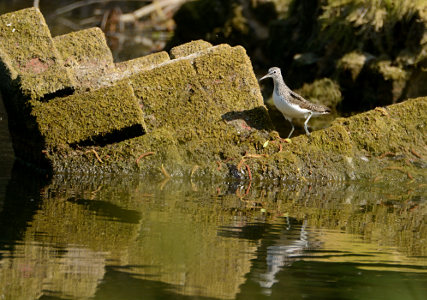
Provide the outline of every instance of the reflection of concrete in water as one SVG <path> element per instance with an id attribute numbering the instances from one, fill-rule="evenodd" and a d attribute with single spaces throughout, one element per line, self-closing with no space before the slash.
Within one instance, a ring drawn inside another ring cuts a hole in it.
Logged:
<path id="1" fill-rule="evenodd" d="M 106 254 L 88 249 L 74 247 L 60 248 L 54 248 L 49 245 L 44 245 L 33 242 L 25 242 L 15 245 L 13 251 L 4 251 L 0 252 L 4 257 L 0 262 L 0 291 L 3 298 L 8 299 L 35 299 L 39 298 L 43 295 L 47 296 L 64 295 L 68 298 L 79 299 L 85 299 L 94 297 L 98 285 L 104 276 L 105 272 Z"/>
<path id="2" fill-rule="evenodd" d="M 289 266 L 301 256 L 305 250 L 316 247 L 315 242 L 309 242 L 309 238 L 307 228 L 307 221 L 305 220 L 299 229 L 296 228 L 292 229 L 289 218 L 286 218 L 287 223 L 284 231 L 280 235 L 279 239 L 274 240 L 275 245 L 267 246 L 266 253 L 267 272 L 259 274 L 258 282 L 261 287 L 268 289 L 263 292 L 269 294 L 272 290 L 268 290 L 279 280 L 276 280 L 276 274 L 285 266 Z M 298 236 L 298 229 L 300 231 Z"/>

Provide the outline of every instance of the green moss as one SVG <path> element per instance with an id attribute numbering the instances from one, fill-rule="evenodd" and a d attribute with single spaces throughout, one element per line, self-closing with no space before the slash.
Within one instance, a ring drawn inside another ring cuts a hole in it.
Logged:
<path id="1" fill-rule="evenodd" d="M 190 97 L 196 87 L 194 83 L 195 72 L 190 62 L 186 60 L 183 60 L 172 63 L 167 63 L 148 71 L 144 71 L 129 78 L 137 97 L 144 112 L 148 131 L 151 131 L 155 128 L 170 125 L 177 129 L 187 127 L 190 117 L 197 113 L 200 108 L 196 103 L 192 103 Z"/>
<path id="2" fill-rule="evenodd" d="M 366 54 L 363 54 L 357 51 L 353 51 L 344 55 L 338 62 L 337 64 L 337 68 L 340 73 L 347 72 L 349 72 L 353 81 L 355 81 L 357 78 L 366 62 L 369 58 Z"/>
<path id="3" fill-rule="evenodd" d="M 73 87 L 73 82 L 68 72 L 63 66 L 62 60 L 52 40 L 50 32 L 42 15 L 38 9 L 33 8 L 29 8 L 0 16 L 0 46 L 3 52 L 9 56 L 11 66 L 15 70 L 22 94 L 26 97 L 37 99 L 49 94 L 62 90 Z"/>
<path id="4" fill-rule="evenodd" d="M 189 55 L 209 48 L 212 47 L 212 44 L 207 42 L 203 40 L 198 40 L 187 43 L 174 47 L 170 50 L 171 57 L 173 58 L 177 58 L 184 57 Z"/>
<path id="5" fill-rule="evenodd" d="M 159 52 L 155 53 L 127 61 L 116 63 L 116 69 L 121 73 L 128 76 L 135 74 L 143 70 L 152 68 L 156 66 L 169 60 L 170 59 L 168 53 L 164 51 Z"/>
<path id="6" fill-rule="evenodd" d="M 60 36 L 56 36 L 53 40 L 66 65 L 73 66 L 77 65 L 86 61 L 101 62 L 111 66 L 113 63 L 113 59 L 111 51 L 108 46 L 104 34 L 100 28 L 96 27 L 69 33 Z"/>
<path id="7" fill-rule="evenodd" d="M 337 105 L 342 101 L 342 97 L 339 85 L 334 81 L 328 78 L 325 78 L 317 80 L 310 84 L 304 84 L 302 88 L 296 91 L 311 101 L 317 103 L 325 105 L 331 108 L 336 108 Z"/>
<path id="8" fill-rule="evenodd" d="M 336 154 L 341 154 L 345 155 L 352 156 L 353 152 L 353 146 L 352 141 L 345 127 L 337 125 L 334 125 L 322 131 L 318 132 L 318 134 L 312 136 L 310 143 L 311 146 L 323 151 L 332 152 Z"/>
<path id="9" fill-rule="evenodd" d="M 69 96 L 65 98 L 57 98 L 45 103 L 33 103 L 34 107 L 32 113 L 36 120 L 38 128 L 46 143 L 50 147 L 65 144 L 77 143 L 101 137 L 107 134 L 127 128 L 137 127 L 136 131 L 141 135 L 144 127 L 141 110 L 137 104 L 137 101 L 129 84 L 119 84 L 114 86 L 101 89 L 91 92 Z"/>
<path id="10" fill-rule="evenodd" d="M 266 130 L 271 130 L 272 126 L 265 108 L 262 104 L 262 99 L 255 76 L 247 76 L 252 73 L 250 61 L 241 47 L 232 48 L 224 45 L 204 50 L 194 55 L 171 61 L 129 77 L 123 82 L 130 82 L 143 110 L 148 133 L 143 136 L 103 147 L 96 150 L 103 162 L 100 162 L 92 152 L 82 156 L 82 152 L 65 150 L 52 154 L 58 169 L 67 168 L 60 165 L 65 163 L 89 169 L 96 164 L 96 169 L 107 171 L 120 169 L 125 172 L 136 172 L 158 176 L 164 176 L 161 170 L 163 165 L 167 172 L 175 176 L 188 176 L 196 165 L 197 172 L 192 175 L 210 174 L 214 173 L 219 176 L 227 176 L 229 172 L 225 162 L 219 169 L 217 161 L 233 159 L 231 163 L 237 165 L 245 151 L 255 153 L 270 136 Z M 147 156 L 139 157 L 148 152 L 156 153 Z"/>
<path id="11" fill-rule="evenodd" d="M 99 87 L 98 78 L 113 70 L 114 64 L 112 54 L 106 42 L 104 34 L 99 28 L 91 28 L 55 37 L 53 40 L 63 60 L 66 67 L 74 77 L 77 86 L 75 87 L 82 89 Z"/>
<path id="12" fill-rule="evenodd" d="M 388 60 L 384 60 L 386 61 L 379 61 L 372 65 L 373 68 L 382 75 L 385 80 L 401 81 L 405 81 L 408 77 L 407 73 L 401 68 L 392 65 L 392 62 Z"/>
<path id="13" fill-rule="evenodd" d="M 389 109 L 380 109 L 371 111 L 345 119 L 340 119 L 335 122 L 344 125 L 349 133 L 353 142 L 361 148 L 366 150 L 375 155 L 379 155 L 388 152 L 394 152 L 407 149 L 412 146 L 420 147 L 425 141 L 423 134 L 426 130 L 422 123 L 426 120 L 427 98 L 420 98 L 416 99 L 408 100 L 403 103 L 391 106 Z"/>

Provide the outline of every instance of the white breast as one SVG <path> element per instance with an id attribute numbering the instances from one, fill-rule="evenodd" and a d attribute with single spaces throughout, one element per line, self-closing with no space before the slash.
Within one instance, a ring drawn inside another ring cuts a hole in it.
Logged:
<path id="1" fill-rule="evenodd" d="M 283 98 L 286 97 L 290 97 L 290 95 L 283 96 L 279 96 L 276 91 L 277 90 L 274 90 L 273 95 L 273 100 L 275 105 L 279 111 L 283 114 L 286 119 L 291 120 L 294 118 L 305 118 L 310 112 L 309 110 L 301 108 L 298 106 L 290 103 Z"/>

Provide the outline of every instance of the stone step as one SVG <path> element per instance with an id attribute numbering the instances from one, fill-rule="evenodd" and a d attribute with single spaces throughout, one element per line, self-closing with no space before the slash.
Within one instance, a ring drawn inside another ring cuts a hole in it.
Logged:
<path id="1" fill-rule="evenodd" d="M 99 145 L 111 143 L 142 135 L 145 131 L 145 126 L 141 110 L 134 95 L 132 87 L 128 83 L 124 82 L 123 83 L 108 87 L 101 88 L 97 90 L 84 93 L 79 93 L 63 98 L 57 98 L 47 102 L 40 102 L 33 106 L 32 114 L 47 148 L 53 148 L 66 145 Z"/>

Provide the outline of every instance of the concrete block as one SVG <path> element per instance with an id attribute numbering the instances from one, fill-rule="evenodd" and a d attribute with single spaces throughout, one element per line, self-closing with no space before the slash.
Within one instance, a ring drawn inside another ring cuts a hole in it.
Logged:
<path id="1" fill-rule="evenodd" d="M 35 118 L 40 133 L 47 147 L 51 148 L 57 146 L 68 144 L 92 145 L 93 144 L 100 145 L 115 142 L 144 134 L 144 122 L 142 116 L 142 112 L 133 93 L 133 90 L 129 84 L 125 83 L 121 83 L 114 86 L 101 88 L 97 90 L 84 93 L 75 94 L 64 98 L 57 98 L 47 102 L 38 102 L 33 108 L 32 114 Z"/>
<path id="2" fill-rule="evenodd" d="M 187 43 L 174 47 L 170 50 L 171 58 L 175 59 L 176 58 L 184 57 L 189 55 L 209 48 L 213 45 L 203 40 L 196 40 L 191 42 Z"/>
<path id="3" fill-rule="evenodd" d="M 99 78 L 113 71 L 114 67 L 113 57 L 110 49 L 107 44 L 104 34 L 100 28 L 91 28 L 55 37 L 53 40 L 64 62 L 64 66 L 70 71 L 75 80 L 77 89 L 95 89 L 100 87 Z"/>
<path id="4" fill-rule="evenodd" d="M 73 81 L 69 73 L 63 66 L 62 59 L 53 42 L 50 32 L 42 15 L 38 9 L 34 8 L 29 8 L 6 14 L 0 16 L 0 47 L 2 51 L 8 58 L 8 62 L 2 61 L 2 65 L 7 66 L 8 72 L 12 77 L 8 79 L 12 82 L 18 82 L 19 88 L 23 96 L 29 98 L 34 99 L 51 98 L 58 94 L 70 94 L 73 90 Z M 4 59 L 5 55 L 0 55 L 0 59 Z"/>

